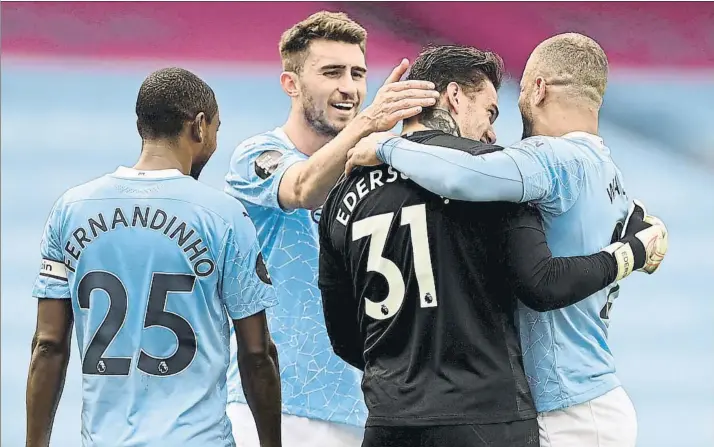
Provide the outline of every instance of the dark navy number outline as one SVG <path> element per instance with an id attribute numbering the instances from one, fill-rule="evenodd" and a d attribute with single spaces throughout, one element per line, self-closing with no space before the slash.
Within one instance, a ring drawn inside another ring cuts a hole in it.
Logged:
<path id="1" fill-rule="evenodd" d="M 155 358 L 141 349 L 136 367 L 147 375 L 164 377 L 176 375 L 188 368 L 197 355 L 197 340 L 195 332 L 188 321 L 177 314 L 165 310 L 169 293 L 192 293 L 197 276 L 185 274 L 153 273 L 147 307 L 144 317 L 143 328 L 162 327 L 172 332 L 177 339 L 177 350 L 168 358 Z M 93 271 L 88 273 L 81 279 L 78 289 L 78 304 L 82 310 L 90 310 L 90 294 L 96 290 L 103 290 L 109 298 L 109 307 L 105 317 L 86 348 L 82 363 L 82 374 L 109 376 L 126 376 L 130 374 L 132 357 L 104 357 L 105 353 L 124 325 L 128 309 L 128 296 L 126 288 L 116 275 L 105 271 Z"/>

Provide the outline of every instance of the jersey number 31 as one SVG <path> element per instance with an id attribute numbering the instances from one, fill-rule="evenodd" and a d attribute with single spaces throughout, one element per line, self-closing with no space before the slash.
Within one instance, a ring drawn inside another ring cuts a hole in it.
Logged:
<path id="1" fill-rule="evenodd" d="M 369 217 L 353 223 L 352 230 L 353 242 L 365 237 L 372 236 L 368 255 L 367 272 L 377 272 L 386 279 L 388 287 L 388 295 L 383 301 L 377 302 L 365 297 L 365 311 L 367 315 L 375 319 L 382 320 L 391 318 L 401 309 L 405 296 L 405 284 L 402 273 L 396 264 L 382 256 L 394 214 L 394 212 Z M 411 233 L 411 241 L 414 263 L 414 270 L 418 285 L 421 308 L 437 306 L 436 288 L 430 254 L 428 237 L 425 204 L 406 207 L 401 210 L 401 226 L 410 225 Z"/>

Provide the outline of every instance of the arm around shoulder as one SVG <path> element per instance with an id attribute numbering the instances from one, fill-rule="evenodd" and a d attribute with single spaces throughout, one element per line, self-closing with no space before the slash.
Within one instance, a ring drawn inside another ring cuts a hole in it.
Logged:
<path id="1" fill-rule="evenodd" d="M 512 216 L 504 233 L 503 249 L 499 250 L 504 256 L 507 276 L 518 299 L 532 309 L 541 312 L 562 308 L 579 302 L 614 282 L 618 267 L 610 255 L 602 252 L 587 256 L 567 257 L 553 257 L 549 247 L 536 210 L 524 207 Z"/>

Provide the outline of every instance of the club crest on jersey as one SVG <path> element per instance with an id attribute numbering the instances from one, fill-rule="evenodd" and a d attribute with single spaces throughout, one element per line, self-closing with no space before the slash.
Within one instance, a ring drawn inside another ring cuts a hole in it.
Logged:
<path id="1" fill-rule="evenodd" d="M 263 258 L 262 253 L 259 253 L 257 257 L 256 264 L 256 273 L 259 279 L 265 284 L 272 285 L 271 279 Z"/>
<path id="2" fill-rule="evenodd" d="M 311 211 L 311 218 L 315 223 L 319 223 L 321 217 L 322 211 L 322 207 L 316 209 Z"/>
<path id="3" fill-rule="evenodd" d="M 283 156 L 279 151 L 272 150 L 264 152 L 257 157 L 254 164 L 254 168 L 256 175 L 262 179 L 266 179 L 275 173 L 279 165 L 280 158 Z"/>

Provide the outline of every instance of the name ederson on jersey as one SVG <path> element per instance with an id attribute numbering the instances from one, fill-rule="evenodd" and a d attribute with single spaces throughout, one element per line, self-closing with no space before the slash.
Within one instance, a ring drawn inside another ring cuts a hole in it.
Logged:
<path id="1" fill-rule="evenodd" d="M 395 182 L 399 178 L 404 180 L 408 180 L 407 176 L 389 167 L 387 170 L 388 175 L 383 181 L 383 171 L 373 171 L 369 173 L 369 185 L 366 184 L 365 179 L 361 179 L 356 183 L 354 191 L 348 192 L 343 199 L 340 207 L 337 212 L 336 221 L 345 226 L 348 224 L 355 207 L 360 200 L 372 191 L 386 184 Z"/>

